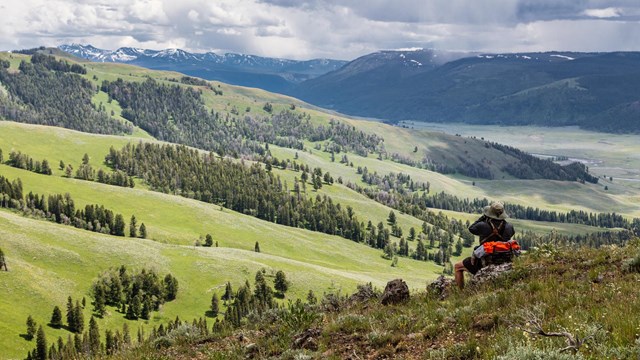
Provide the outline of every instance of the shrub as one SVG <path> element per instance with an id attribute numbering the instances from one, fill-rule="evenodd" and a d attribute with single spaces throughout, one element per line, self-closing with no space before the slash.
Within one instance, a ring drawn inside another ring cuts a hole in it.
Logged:
<path id="1" fill-rule="evenodd" d="M 584 358 L 579 354 L 573 355 L 569 353 L 561 353 L 556 350 L 546 350 L 534 348 L 526 346 L 518 346 L 516 347 L 512 347 L 503 355 L 497 357 L 496 360 L 579 360 Z"/>

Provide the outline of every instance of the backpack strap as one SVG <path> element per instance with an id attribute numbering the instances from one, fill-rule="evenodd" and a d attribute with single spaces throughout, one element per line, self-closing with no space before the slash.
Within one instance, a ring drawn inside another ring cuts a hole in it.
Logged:
<path id="1" fill-rule="evenodd" d="M 480 241 L 480 244 L 482 244 L 489 240 L 490 238 L 495 237 L 499 238 L 499 241 L 504 241 L 504 237 L 503 239 L 502 234 L 504 227 L 505 221 L 501 221 L 499 226 L 496 228 L 492 220 L 490 218 L 488 221 L 492 228 L 492 233 Z"/>

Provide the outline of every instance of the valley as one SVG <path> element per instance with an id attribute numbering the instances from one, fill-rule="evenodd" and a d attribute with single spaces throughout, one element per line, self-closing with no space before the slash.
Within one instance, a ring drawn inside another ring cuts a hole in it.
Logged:
<path id="1" fill-rule="evenodd" d="M 1 326 L 0 354 L 7 358 L 21 358 L 34 344 L 21 338 L 27 316 L 32 315 L 39 324 L 47 324 L 53 305 L 63 306 L 68 295 L 91 302 L 90 284 L 103 271 L 122 265 L 134 268 L 149 267 L 163 274 L 169 271 L 180 281 L 179 296 L 147 320 L 130 321 L 113 309 L 99 321 L 101 328 L 120 328 L 126 322 L 133 332 L 142 327 L 148 331 L 177 317 L 188 320 L 205 316 L 213 293 L 221 293 L 227 280 L 237 289 L 263 267 L 271 280 L 277 270 L 284 270 L 291 284 L 289 292 L 275 303 L 284 304 L 290 299 L 304 299 L 310 289 L 319 297 L 332 293 L 349 294 L 364 282 L 380 288 L 393 278 L 403 278 L 413 290 L 419 290 L 442 273 L 450 274 L 451 264 L 471 253 L 468 246 L 454 254 L 454 242 L 461 242 L 466 222 L 475 221 L 479 213 L 425 208 L 422 214 L 404 212 L 353 190 L 355 186 L 372 191 L 434 197 L 439 192 L 469 200 L 486 198 L 563 213 L 573 211 L 622 214 L 629 222 L 640 215 L 640 188 L 615 180 L 619 173 L 605 173 L 614 180 L 599 179 L 598 183 L 545 179 L 534 163 L 526 168 L 534 179 L 520 179 L 502 165 L 532 162 L 531 157 L 519 158 L 480 138 L 549 155 L 578 156 L 581 147 L 597 152 L 590 141 L 599 141 L 607 135 L 594 133 L 571 147 L 561 146 L 568 133 L 544 136 L 544 143 L 532 144 L 524 135 L 506 140 L 511 129 L 494 138 L 480 127 L 427 129 L 421 124 L 405 124 L 407 128 L 330 113 L 296 99 L 260 90 L 213 82 L 192 86 L 180 73 L 149 70 L 129 65 L 79 62 L 87 74 L 78 74 L 95 90 L 90 99 L 94 110 L 132 131 L 101 136 L 60 127 L 25 123 L 26 118 L 0 122 L 0 145 L 5 161 L 0 166 L 0 175 L 10 180 L 21 179 L 23 192 L 45 195 L 70 193 L 77 208 L 99 203 L 128 219 L 133 215 L 147 226 L 147 239 L 111 236 L 60 225 L 16 210 L 0 209 L 0 244 L 11 271 L 0 274 L 0 286 L 9 296 L 0 297 L 0 311 L 11 314 Z M 189 182 L 170 173 L 168 185 L 158 186 L 148 174 L 131 173 L 135 187 L 108 185 L 67 175 L 58 163 L 81 169 L 85 153 L 93 170 L 114 171 L 105 159 L 112 147 L 117 151 L 128 145 L 157 144 L 176 146 L 160 139 L 173 132 L 182 144 L 194 149 L 207 161 L 219 161 L 256 166 L 254 173 L 282 186 L 282 195 L 309 201 L 325 196 L 342 210 L 350 209 L 365 229 L 368 222 L 396 233 L 380 237 L 383 246 L 371 246 L 371 235 L 362 235 L 365 241 L 353 241 L 340 229 L 333 234 L 312 230 L 308 223 L 297 227 L 263 219 L 251 211 L 236 212 L 216 202 L 201 200 L 194 189 L 175 185 Z M 204 136 L 207 123 L 196 129 L 172 116 L 180 109 L 167 109 L 158 116 L 167 116 L 166 123 L 149 123 L 139 110 L 114 98 L 119 90 L 148 81 L 159 89 L 171 89 L 177 98 L 195 98 L 186 108 L 242 129 L 242 136 L 228 139 L 213 131 Z M 575 223 L 512 219 L 521 237 L 524 230 L 544 235 L 573 236 L 620 230 Z M 624 167 L 623 152 L 634 138 L 612 137 L 602 147 L 601 166 Z M 54 171 L 50 176 L 10 166 L 6 160 L 17 150 L 39 161 L 46 158 Z M 363 170 L 381 177 L 394 173 L 410 177 L 410 183 L 372 185 L 363 180 Z M 454 171 L 474 162 L 491 173 L 492 179 L 463 175 Z M 0 60 L 9 60 L 8 77 L 18 72 L 21 60 L 29 61 L 28 55 L 0 53 Z M 300 182 L 302 174 L 314 174 L 316 168 L 334 180 L 320 180 L 321 186 L 315 189 L 313 181 Z M 408 255 L 398 254 L 397 247 L 414 228 L 420 239 L 406 240 Z M 119 78 L 131 84 L 105 92 L 101 85 Z M 423 167 L 425 158 L 434 164 L 450 164 L 447 174 Z M 219 246 L 210 247 L 194 246 L 208 233 Z M 11 103 L 6 93 L 0 95 L 12 107 L 24 110 L 27 98 Z M 427 246 L 425 260 L 413 259 L 422 240 Z M 46 328 L 51 339 L 70 334 L 66 330 Z M 554 163 L 543 163 L 553 170 L 551 177 L 566 173 Z M 603 168 L 589 165 L 594 175 L 605 175 Z M 273 125 L 274 116 L 284 117 L 282 128 Z M 309 167 L 309 171 L 296 169 L 293 163 Z M 223 312 L 209 323 L 224 319 Z M 341 144 L 341 137 L 355 140 Z M 296 184 L 306 189 L 296 193 Z M 426 213 L 434 223 L 423 220 Z M 629 153 L 631 165 L 637 160 Z M 394 213 L 395 225 L 388 219 Z M 91 309 L 84 309 L 87 320 Z"/>

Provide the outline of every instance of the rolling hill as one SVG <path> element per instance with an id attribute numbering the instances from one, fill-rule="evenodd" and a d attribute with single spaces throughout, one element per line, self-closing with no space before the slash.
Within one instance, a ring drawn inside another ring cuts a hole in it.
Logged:
<path id="1" fill-rule="evenodd" d="M 92 298 L 89 285 L 102 271 L 121 265 L 152 268 L 162 274 L 169 271 L 181 282 L 177 300 L 166 305 L 148 321 L 127 320 L 114 309 L 98 321 L 101 329 L 119 329 L 126 322 L 133 332 L 140 326 L 148 331 L 178 316 L 183 319 L 204 317 L 214 292 L 221 294 L 226 281 L 231 281 L 236 289 L 264 267 L 270 283 L 274 272 L 283 269 L 292 283 L 284 301 L 304 298 L 310 289 L 320 296 L 324 293 L 350 293 L 362 282 L 380 286 L 393 277 L 403 277 L 414 290 L 442 273 L 446 267 L 432 260 L 420 261 L 408 256 L 396 257 L 395 264 L 380 249 L 347 239 L 341 232 L 331 235 L 261 219 L 250 212 L 240 213 L 196 197 L 192 187 L 161 187 L 148 176 L 135 176 L 134 188 L 109 185 L 68 176 L 56 166 L 60 161 L 76 170 L 82 167 L 85 153 L 92 168 L 112 172 L 112 164 L 105 161 L 106 155 L 129 144 L 164 144 L 168 155 L 177 145 L 167 143 L 169 133 L 193 149 L 208 142 L 198 142 L 198 137 L 211 129 L 190 121 L 181 122 L 180 114 L 159 99 L 136 91 L 136 84 L 148 84 L 160 93 L 168 89 L 198 115 L 241 129 L 241 134 L 218 148 L 204 146 L 196 151 L 209 162 L 220 157 L 210 150 L 238 149 L 238 153 L 227 152 L 225 160 L 235 164 L 255 165 L 253 173 L 282 184 L 282 195 L 294 194 L 302 172 L 292 164 L 305 165 L 335 179 L 314 191 L 311 180 L 305 183 L 307 190 L 297 194 L 312 201 L 325 195 L 342 209 L 350 208 L 359 220 L 389 227 L 388 218 L 393 210 L 403 236 L 390 235 L 388 245 L 393 247 L 414 228 L 420 231 L 425 221 L 421 214 L 405 212 L 352 190 L 348 183 L 391 193 L 363 181 L 359 166 L 384 176 L 391 172 L 407 174 L 414 182 L 429 183 L 432 193 L 443 191 L 467 199 L 491 197 L 562 212 L 574 209 L 597 212 L 621 211 L 627 218 L 638 215 L 637 192 L 613 185 L 606 192 L 600 184 L 545 180 L 516 180 L 499 165 L 520 160 L 483 140 L 401 128 L 377 122 L 362 121 L 323 111 L 298 100 L 258 90 L 186 78 L 182 74 L 111 63 L 78 63 L 86 73 L 69 73 L 59 64 L 42 59 L 60 78 L 81 77 L 86 83 L 73 81 L 67 90 L 92 89 L 92 96 L 84 101 L 85 110 L 108 117 L 131 131 L 121 131 L 119 125 L 107 129 L 110 135 L 89 134 L 67 128 L 0 121 L 0 146 L 6 163 L 0 165 L 0 176 L 21 180 L 23 192 L 45 195 L 69 193 L 78 208 L 98 203 L 129 219 L 133 214 L 148 227 L 148 239 L 112 236 L 61 225 L 38 217 L 36 212 L 0 209 L 0 246 L 5 254 L 10 272 L 0 272 L 0 296 L 0 309 L 11 316 L 2 322 L 1 357 L 21 359 L 34 344 L 21 338 L 29 313 L 42 325 L 49 321 L 53 305 L 63 306 L 67 296 Z M 439 239 L 427 252 L 446 254 L 455 262 L 471 250 L 465 247 L 460 255 L 449 254 L 454 242 L 462 237 L 454 227 L 478 216 L 468 212 L 425 209 L 436 221 L 425 223 L 428 232 Z M 487 164 L 501 180 L 485 180 L 435 172 L 393 159 L 394 152 L 418 161 L 427 154 L 435 161 L 464 163 L 459 158 L 491 158 Z M 562 237 L 613 230 L 573 223 L 547 222 L 513 219 L 518 229 Z M 46 158 L 54 167 L 52 176 L 9 166 L 7 159 L 17 150 L 39 161 Z M 12 107 L 41 114 L 58 108 L 35 102 L 11 92 L 12 87 L 3 83 L 0 98 Z M 140 101 L 152 101 L 162 110 L 157 118 L 166 117 L 166 122 L 152 123 L 125 97 L 118 96 L 118 90 L 132 89 Z M 0 59 L 9 64 L 5 76 L 16 76 L 33 70 L 20 61 L 31 61 L 28 55 L 0 53 Z M 211 234 L 220 246 L 210 248 L 193 246 L 204 234 Z M 71 334 L 66 329 L 45 329 L 50 339 Z M 384 153 L 377 153 L 367 147 L 372 139 L 384 145 Z M 420 240 L 408 241 L 411 255 Z M 169 177 L 172 181 L 187 184 L 196 182 Z M 73 128 L 75 123 L 50 123 Z M 341 163 L 342 155 L 348 156 L 349 163 Z M 408 191 L 408 185 L 401 185 L 398 191 Z M 39 83 L 28 82 L 30 90 Z M 91 309 L 84 309 L 87 320 Z M 23 123 L 30 119 L 14 118 Z M 254 250 L 259 241 L 260 253 Z"/>

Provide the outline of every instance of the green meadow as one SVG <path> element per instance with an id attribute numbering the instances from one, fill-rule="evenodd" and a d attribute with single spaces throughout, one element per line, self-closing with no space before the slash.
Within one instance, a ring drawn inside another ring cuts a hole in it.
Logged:
<path id="1" fill-rule="evenodd" d="M 292 284 L 286 298 L 304 297 L 310 289 L 317 294 L 339 291 L 351 293 L 358 284 L 370 282 L 380 288 L 393 278 L 402 278 L 414 289 L 423 289 L 426 283 L 442 273 L 443 268 L 432 263 L 400 258 L 397 268 L 381 257 L 381 251 L 335 236 L 277 225 L 214 205 L 174 195 L 150 191 L 141 179 L 136 179 L 136 188 L 124 188 L 64 177 L 58 165 L 61 161 L 77 168 L 86 152 L 94 169 L 105 168 L 104 159 L 110 147 L 120 148 L 130 142 L 157 141 L 139 127 L 129 136 L 94 135 L 60 128 L 0 121 L 0 146 L 6 159 L 10 151 L 21 151 L 36 160 L 48 159 L 54 172 L 53 176 L 45 176 L 0 164 L 0 175 L 22 179 L 24 190 L 40 194 L 71 193 L 77 208 L 89 204 L 99 204 L 124 215 L 126 222 L 133 215 L 147 226 L 148 240 L 103 235 L 26 217 L 10 211 L 0 210 L 0 247 L 5 252 L 10 272 L 0 272 L 0 315 L 0 358 L 23 358 L 34 345 L 19 336 L 26 331 L 25 320 L 30 313 L 40 325 L 48 322 L 53 306 L 65 306 L 67 296 L 90 299 L 89 289 L 93 279 L 101 272 L 123 264 L 135 269 L 153 268 L 163 275 L 169 271 L 180 280 L 178 299 L 167 304 L 148 321 L 127 321 L 134 335 L 139 325 L 149 328 L 179 316 L 184 320 L 205 315 L 213 292 L 222 292 L 225 281 L 231 281 L 236 289 L 263 267 L 271 277 L 277 270 L 284 270 Z M 472 135 L 520 147 L 529 152 L 589 159 L 594 174 L 614 176 L 595 185 L 541 180 L 516 180 L 502 173 L 498 166 L 493 169 L 502 178 L 492 181 L 445 175 L 375 157 L 347 154 L 354 167 L 340 163 L 341 153 L 333 163 L 330 154 L 314 149 L 314 143 L 306 142 L 304 152 L 270 145 L 271 154 L 280 159 L 290 159 L 328 171 L 336 179 L 365 186 L 356 170 L 359 166 L 382 175 L 392 172 L 409 174 L 414 181 L 429 182 L 432 193 L 444 191 L 462 198 L 488 198 L 559 211 L 579 210 L 620 213 L 629 216 L 640 216 L 640 187 L 631 181 L 617 180 L 618 176 L 638 177 L 640 143 L 636 137 L 614 136 L 605 141 L 603 134 L 588 134 L 574 129 L 556 134 L 544 134 L 542 142 L 533 141 L 541 130 L 528 128 L 512 139 L 505 136 L 515 130 L 505 129 L 493 134 L 482 128 L 444 129 L 452 135 L 421 129 L 414 123 L 405 128 L 374 121 L 358 120 L 322 110 L 292 98 L 260 90 L 210 82 L 211 86 L 222 91 L 222 96 L 202 87 L 205 106 L 225 114 L 235 108 L 241 114 L 269 116 L 263 107 L 266 102 L 273 103 L 273 114 L 285 110 L 308 115 L 314 124 L 327 124 L 332 118 L 347 123 L 365 132 L 384 136 L 386 149 L 419 161 L 425 155 L 441 162 L 460 155 L 475 160 L 493 156 L 496 164 L 500 163 L 500 156 L 484 147 L 482 141 L 467 139 Z M 122 64 L 82 62 L 89 72 L 84 77 L 98 86 L 103 80 L 143 81 L 150 77 L 166 84 L 175 84 L 183 75 L 175 72 L 155 71 Z M 337 183 L 315 191 L 308 183 L 306 196 L 328 195 L 343 207 L 351 206 L 360 220 L 385 223 L 391 209 Z M 601 230 L 590 226 L 513 220 L 516 230 L 581 234 Z M 106 93 L 97 90 L 92 102 L 125 123 L 118 101 L 110 101 Z M 110 313 L 99 321 L 101 329 L 122 327 L 124 316 L 110 308 Z M 395 211 L 404 235 L 413 227 L 420 230 L 422 220 Z M 290 170 L 273 169 L 292 189 L 294 180 L 300 174 Z M 193 245 L 208 233 L 220 247 L 205 248 Z M 446 216 L 464 221 L 474 221 L 478 215 L 443 211 Z M 25 55 L 0 53 L 0 58 L 10 60 L 13 72 Z M 50 341 L 69 334 L 63 330 L 46 329 Z M 255 242 L 260 244 L 261 253 L 254 252 Z M 85 321 L 89 319 L 90 307 L 85 310 Z"/>

